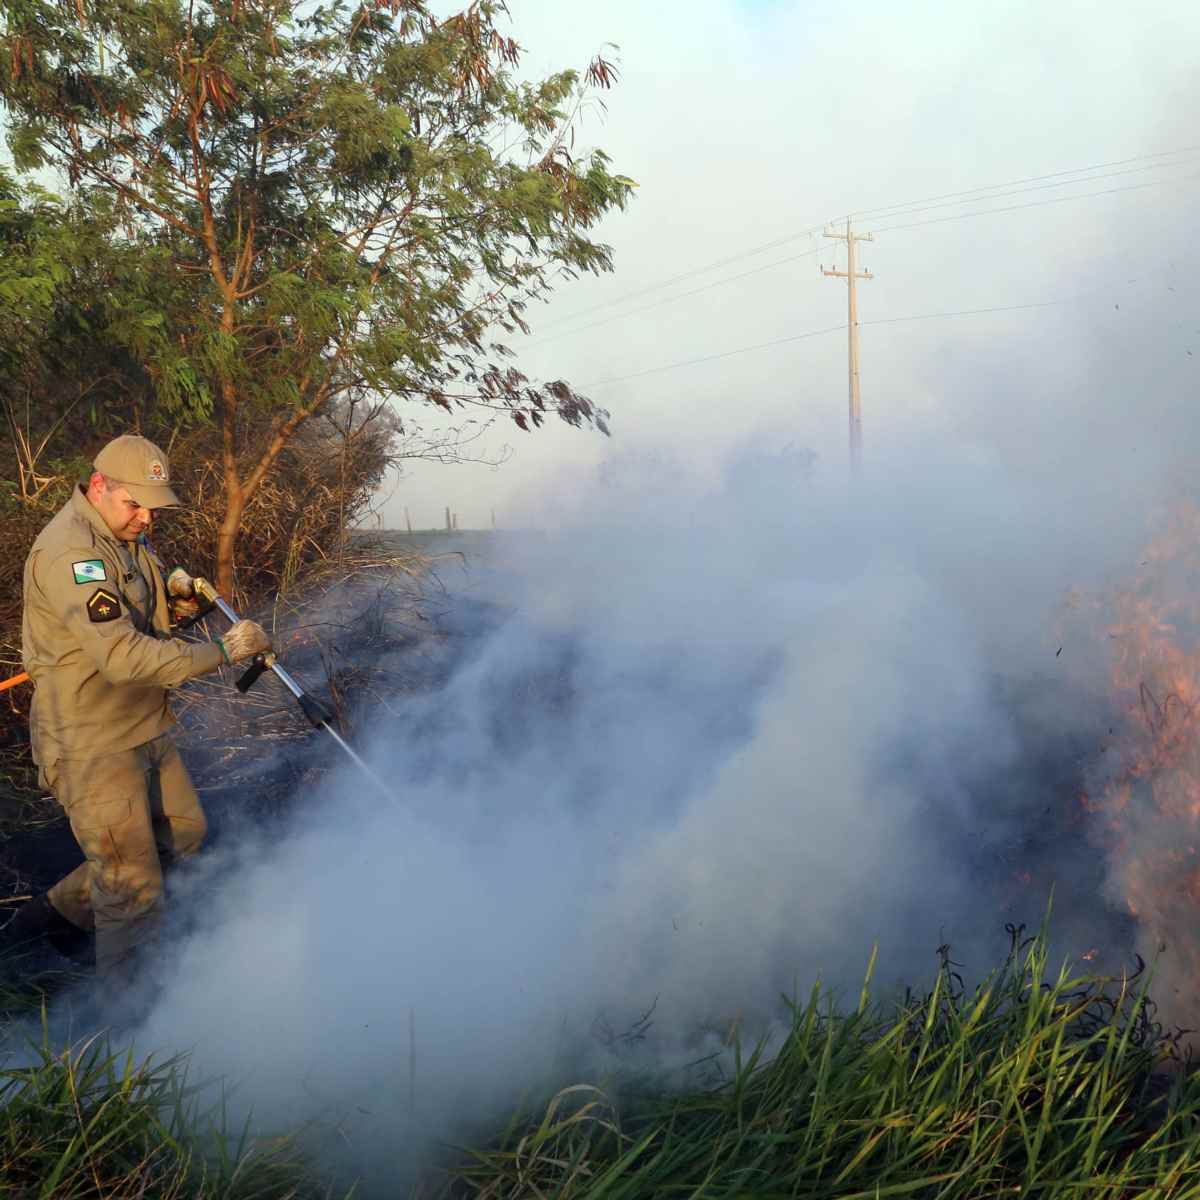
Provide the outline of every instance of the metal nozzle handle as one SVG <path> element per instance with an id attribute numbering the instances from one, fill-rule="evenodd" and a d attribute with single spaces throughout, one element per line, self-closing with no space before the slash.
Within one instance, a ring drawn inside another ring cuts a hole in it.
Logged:
<path id="1" fill-rule="evenodd" d="M 206 579 L 196 576 L 193 580 L 193 586 L 197 595 L 220 610 L 231 623 L 237 623 L 240 619 L 237 614 L 220 595 L 214 587 Z"/>
<path id="2" fill-rule="evenodd" d="M 388 787 L 350 745 L 342 737 L 333 726 L 333 716 L 321 703 L 303 689 L 299 684 L 276 660 L 273 651 L 256 656 L 251 666 L 236 683 L 239 691 L 246 692 L 265 670 L 271 670 L 298 702 L 305 716 L 314 727 L 323 728 L 349 758 L 356 764 L 382 795 L 390 801 L 394 798 Z M 240 619 L 206 579 L 195 577 L 194 582 L 195 593 L 213 604 L 234 624 Z"/>
<path id="3" fill-rule="evenodd" d="M 246 693 L 270 666 L 266 655 L 260 654 L 253 659 L 249 668 L 240 676 L 235 685 L 239 692 Z"/>
<path id="4" fill-rule="evenodd" d="M 234 625 L 242 619 L 219 594 L 207 580 L 201 577 L 195 577 L 193 583 L 197 594 L 211 601 L 226 617 Z M 305 692 L 291 675 L 279 664 L 273 651 L 269 651 L 261 656 L 265 663 L 264 669 L 270 669 L 299 702 Z M 246 691 L 263 672 L 255 669 L 258 660 L 243 676 L 243 680 L 250 676 L 249 680 L 241 690 Z"/>

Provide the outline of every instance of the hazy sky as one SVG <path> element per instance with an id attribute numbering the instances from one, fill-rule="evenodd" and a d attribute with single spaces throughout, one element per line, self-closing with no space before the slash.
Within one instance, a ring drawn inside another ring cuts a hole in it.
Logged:
<path id="1" fill-rule="evenodd" d="M 558 428 L 528 437 L 504 421 L 487 447 L 513 446 L 517 457 L 501 470 L 416 466 L 385 507 L 388 521 L 399 522 L 407 503 L 417 525 L 440 524 L 445 503 L 458 509 L 463 526 L 485 524 L 493 507 L 501 524 L 544 520 L 559 490 L 605 456 L 682 441 L 696 462 L 715 461 L 747 435 L 810 447 L 832 466 L 845 456 L 846 356 L 845 333 L 832 333 L 671 370 L 655 368 L 829 327 L 845 320 L 845 283 L 820 276 L 818 263 L 844 265 L 844 254 L 824 239 L 792 236 L 831 217 L 1102 164 L 1094 182 L 1060 186 L 1068 176 L 1038 180 L 1039 190 L 905 215 L 864 215 L 857 228 L 880 231 L 860 260 L 877 277 L 859 288 L 867 458 L 889 442 L 964 432 L 987 452 L 1024 449 L 1014 395 L 1037 408 L 1060 403 L 1094 361 L 1097 345 L 1145 356 L 1144 330 L 1173 334 L 1172 352 L 1182 361 L 1194 331 L 1179 314 L 1184 298 L 1166 291 L 1183 276 L 1200 154 L 1122 161 L 1190 146 L 1200 9 L 1184 0 L 1159 0 L 1137 7 L 1075 3 L 798 3 L 785 0 L 609 1 L 587 5 L 511 0 L 512 24 L 531 74 L 584 62 L 607 42 L 618 43 L 622 82 L 582 124 L 580 144 L 602 146 L 640 185 L 633 206 L 605 222 L 601 235 L 615 247 L 616 273 L 567 285 L 534 319 L 534 336 L 518 340 L 519 364 L 534 377 L 565 377 L 612 411 L 614 440 Z M 871 320 L 1063 300 L 1057 307 L 869 326 Z M 1114 194 L 902 229 L 886 227 L 1118 188 Z M 737 260 L 637 297 L 641 290 L 734 255 Z M 1065 407 L 1063 432 L 1087 412 Z"/>

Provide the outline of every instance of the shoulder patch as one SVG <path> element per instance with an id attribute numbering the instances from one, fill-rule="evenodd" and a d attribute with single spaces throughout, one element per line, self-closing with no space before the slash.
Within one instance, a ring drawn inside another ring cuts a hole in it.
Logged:
<path id="1" fill-rule="evenodd" d="M 71 563 L 75 584 L 85 584 L 95 582 L 102 582 L 107 580 L 106 569 L 102 560 L 87 560 Z"/>
<path id="2" fill-rule="evenodd" d="M 117 619 L 121 614 L 119 598 L 112 592 L 105 588 L 98 588 L 87 601 L 86 607 L 89 618 L 93 623 L 101 623 Z"/>

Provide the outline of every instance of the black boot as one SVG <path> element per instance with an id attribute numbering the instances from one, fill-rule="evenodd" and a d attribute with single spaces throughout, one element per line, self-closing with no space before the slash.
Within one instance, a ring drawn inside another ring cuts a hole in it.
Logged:
<path id="1" fill-rule="evenodd" d="M 51 905 L 50 924 L 45 933 L 46 938 L 57 953 L 81 965 L 95 966 L 95 933 L 80 928 L 63 916 Z"/>
<path id="2" fill-rule="evenodd" d="M 41 948 L 47 940 L 59 954 L 84 962 L 90 953 L 91 935 L 63 917 L 50 902 L 47 893 L 42 893 L 20 907 L 10 921 L 0 932 L 0 959 L 30 956 Z"/>

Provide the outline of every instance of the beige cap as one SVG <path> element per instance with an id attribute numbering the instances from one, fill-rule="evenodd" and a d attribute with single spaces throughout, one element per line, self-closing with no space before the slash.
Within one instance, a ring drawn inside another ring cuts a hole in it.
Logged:
<path id="1" fill-rule="evenodd" d="M 113 482 L 125 486 L 133 499 L 143 506 L 152 509 L 167 506 L 178 506 L 182 503 L 170 486 L 169 464 L 166 455 L 150 441 L 138 435 L 124 435 L 115 439 L 101 450 L 94 461 L 94 468 Z"/>

